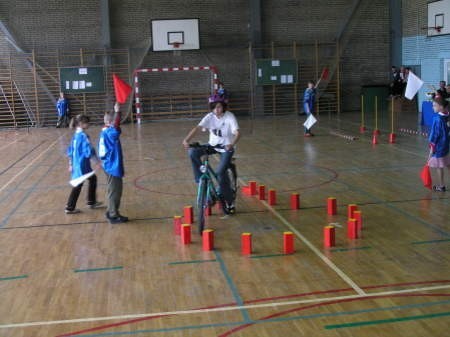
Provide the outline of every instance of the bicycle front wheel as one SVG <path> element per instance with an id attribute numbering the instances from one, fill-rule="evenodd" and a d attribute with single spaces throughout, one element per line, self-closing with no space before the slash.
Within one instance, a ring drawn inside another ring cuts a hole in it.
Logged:
<path id="1" fill-rule="evenodd" d="M 199 234 L 202 235 L 203 230 L 205 225 L 205 215 L 206 207 L 208 206 L 207 201 L 207 180 L 205 179 L 201 179 L 198 186 L 197 203 L 198 225 Z"/>
<path id="2" fill-rule="evenodd" d="M 229 178 L 230 188 L 232 193 L 232 197 L 234 201 L 236 199 L 237 191 L 237 172 L 235 164 L 231 163 L 227 170 L 228 180 Z"/>

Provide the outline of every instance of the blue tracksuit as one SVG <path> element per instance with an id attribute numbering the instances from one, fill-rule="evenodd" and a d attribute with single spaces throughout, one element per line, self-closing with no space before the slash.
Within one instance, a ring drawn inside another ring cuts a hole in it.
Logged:
<path id="1" fill-rule="evenodd" d="M 115 177 L 122 178 L 124 175 L 123 157 L 121 144 L 120 137 L 121 131 L 119 127 L 110 126 L 103 128 L 100 134 L 99 145 L 98 149 L 99 153 L 99 156 L 102 161 L 103 167 L 106 173 Z"/>
<path id="2" fill-rule="evenodd" d="M 449 153 L 449 128 L 447 122 L 449 117 L 447 112 L 445 115 L 441 114 L 435 114 L 431 128 L 429 138 L 430 147 L 433 149 L 433 157 L 439 158 L 444 157 Z"/>
<path id="3" fill-rule="evenodd" d="M 95 155 L 95 151 L 92 147 L 90 143 L 88 135 L 80 128 L 77 128 L 75 133 L 67 150 L 67 155 L 70 159 L 72 163 L 72 180 L 92 171 L 90 163 L 90 157 Z"/>
<path id="4" fill-rule="evenodd" d="M 59 98 L 56 105 L 56 106 L 59 118 L 60 117 L 68 115 L 69 105 L 69 103 L 67 99 L 66 98 L 60 99 L 62 98 Z"/>
<path id="5" fill-rule="evenodd" d="M 314 112 L 314 106 L 315 102 L 316 90 L 315 89 L 307 88 L 306 89 L 304 93 L 303 100 L 304 112 L 309 115 L 309 114 Z"/>

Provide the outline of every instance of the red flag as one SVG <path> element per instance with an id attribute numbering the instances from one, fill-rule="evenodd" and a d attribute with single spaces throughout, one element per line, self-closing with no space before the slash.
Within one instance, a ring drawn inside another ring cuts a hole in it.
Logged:
<path id="1" fill-rule="evenodd" d="M 329 75 L 329 70 L 326 66 L 325 68 L 323 68 L 320 78 L 324 80 L 327 80 Z"/>
<path id="2" fill-rule="evenodd" d="M 128 97 L 132 90 L 131 86 L 121 79 L 115 74 L 113 74 L 113 81 L 116 99 L 118 103 L 122 104 L 125 103 Z"/>
<path id="3" fill-rule="evenodd" d="M 432 189 L 432 180 L 429 166 L 427 163 L 423 168 L 420 175 L 423 183 L 424 187 L 431 189 Z"/>

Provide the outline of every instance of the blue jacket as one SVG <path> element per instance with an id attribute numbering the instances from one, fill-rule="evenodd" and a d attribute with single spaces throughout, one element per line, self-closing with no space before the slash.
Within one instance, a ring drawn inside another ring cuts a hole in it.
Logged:
<path id="1" fill-rule="evenodd" d="M 81 129 L 77 129 L 75 133 L 67 150 L 67 155 L 71 161 L 72 165 L 72 170 L 71 174 L 72 180 L 92 171 L 90 163 L 90 156 L 95 155 L 95 151 L 91 146 L 88 135 Z"/>
<path id="2" fill-rule="evenodd" d="M 100 134 L 98 149 L 99 156 L 102 161 L 103 168 L 107 174 L 117 177 L 122 178 L 124 175 L 123 157 L 121 144 L 120 139 L 121 131 L 119 127 L 110 126 L 103 128 Z"/>
<path id="3" fill-rule="evenodd" d="M 439 158 L 444 157 L 449 153 L 449 128 L 447 124 L 448 118 L 448 114 L 444 115 L 439 114 L 435 114 L 431 128 L 429 138 L 430 147 L 433 149 L 433 157 Z"/>
<path id="4" fill-rule="evenodd" d="M 314 110 L 315 98 L 316 94 L 316 90 L 314 89 L 306 88 L 303 98 L 304 109 L 305 113 L 312 113 Z"/>
<path id="5" fill-rule="evenodd" d="M 67 99 L 60 99 L 62 98 L 58 99 L 56 106 L 58 113 L 58 115 L 59 117 L 67 115 L 69 110 L 69 103 Z"/>

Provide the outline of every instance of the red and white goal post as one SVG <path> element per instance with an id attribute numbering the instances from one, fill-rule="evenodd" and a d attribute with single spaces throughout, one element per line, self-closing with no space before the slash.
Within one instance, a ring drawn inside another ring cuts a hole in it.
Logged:
<path id="1" fill-rule="evenodd" d="M 216 93 L 218 89 L 218 84 L 219 82 L 217 68 L 214 66 L 181 66 L 177 67 L 151 68 L 146 68 L 136 69 L 133 76 L 134 78 L 135 98 L 136 118 L 138 124 L 141 124 L 142 120 L 142 115 L 141 94 L 139 78 L 139 74 L 144 73 L 152 73 L 169 72 L 192 71 L 209 71 L 211 74 L 211 93 Z"/>

